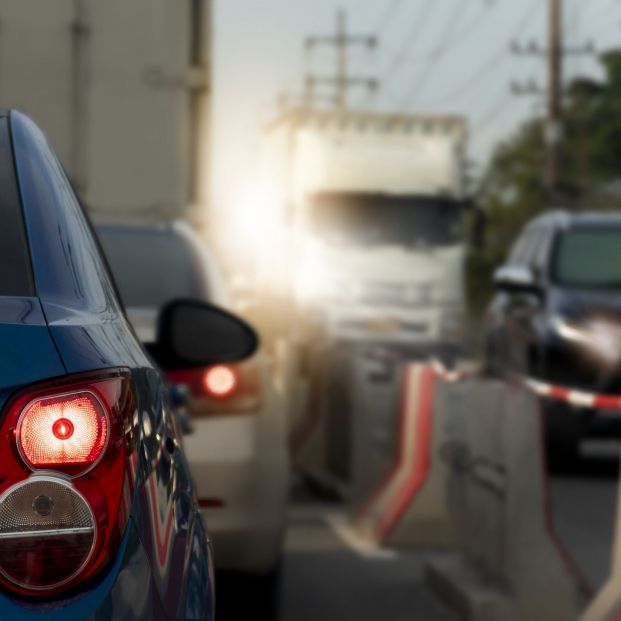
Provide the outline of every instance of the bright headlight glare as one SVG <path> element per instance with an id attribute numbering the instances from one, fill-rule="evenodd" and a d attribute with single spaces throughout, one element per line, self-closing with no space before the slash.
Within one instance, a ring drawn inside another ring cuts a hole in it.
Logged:
<path id="1" fill-rule="evenodd" d="M 580 344 L 584 349 L 599 356 L 608 362 L 615 363 L 621 361 L 621 325 L 600 319 L 593 319 L 581 324 L 573 324 L 561 318 L 556 318 L 553 323 L 556 332 L 563 338 L 569 341 Z"/>
<path id="2" fill-rule="evenodd" d="M 553 320 L 554 329 L 564 339 L 576 342 L 584 342 L 587 336 L 583 328 L 574 325 L 559 317 L 558 317 Z"/>
<path id="3" fill-rule="evenodd" d="M 326 273 L 321 263 L 308 261 L 303 264 L 296 277 L 295 288 L 296 294 L 299 299 L 303 301 L 312 301 L 321 297 L 325 292 L 329 282 L 329 273 Z"/>

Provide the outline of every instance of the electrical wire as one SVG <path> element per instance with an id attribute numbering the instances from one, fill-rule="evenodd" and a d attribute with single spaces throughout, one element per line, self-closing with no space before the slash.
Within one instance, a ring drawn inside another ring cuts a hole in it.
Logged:
<path id="1" fill-rule="evenodd" d="M 381 35 L 381 34 L 390 24 L 394 15 L 396 15 L 404 0 L 391 0 L 387 5 L 384 10 L 380 17 L 374 30 L 378 37 Z"/>
<path id="2" fill-rule="evenodd" d="M 428 106 L 441 106 L 448 102 L 453 102 L 477 87 L 488 75 L 490 71 L 497 70 L 501 65 L 500 58 L 503 62 L 510 58 L 506 42 L 503 40 L 502 46 L 496 49 L 480 67 L 475 72 L 446 91 L 430 104 L 425 104 Z M 539 0 L 533 0 L 517 24 L 515 32 L 522 32 L 529 27 L 537 12 L 541 5 Z M 419 83 L 415 81 L 415 88 L 410 89 L 408 93 L 408 97 L 403 99 L 408 103 L 418 89 Z"/>
<path id="3" fill-rule="evenodd" d="M 384 81 L 390 79 L 408 59 L 411 53 L 413 42 L 417 42 L 419 34 L 422 30 L 431 16 L 434 8 L 438 3 L 433 0 L 426 0 L 420 11 L 417 12 L 411 26 L 408 30 L 404 43 L 387 67 L 382 73 Z"/>
<path id="4" fill-rule="evenodd" d="M 415 82 L 411 92 L 408 92 L 405 98 L 405 102 L 410 101 L 413 95 L 414 88 L 422 90 L 422 87 L 427 83 L 431 76 L 436 63 L 446 56 L 451 48 L 451 42 L 454 41 L 454 32 L 455 24 L 458 23 L 467 4 L 462 0 L 458 6 L 456 13 L 457 17 L 453 13 L 453 16 L 447 20 L 447 25 L 440 36 L 439 41 L 428 56 L 429 59 L 424 68 Z"/>

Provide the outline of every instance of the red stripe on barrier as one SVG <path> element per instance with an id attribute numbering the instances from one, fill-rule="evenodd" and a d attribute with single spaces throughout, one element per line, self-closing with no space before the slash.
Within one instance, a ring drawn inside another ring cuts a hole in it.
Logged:
<path id="1" fill-rule="evenodd" d="M 403 368 L 400 394 L 401 396 L 396 438 L 397 438 L 396 456 L 389 470 L 371 494 L 369 498 L 356 513 L 354 520 L 357 521 L 363 518 L 370 510 L 375 503 L 381 496 L 402 467 L 405 457 L 405 431 L 406 425 L 409 390 L 409 384 L 408 379 L 412 365 L 406 364 Z"/>
<path id="2" fill-rule="evenodd" d="M 420 393 L 417 405 L 416 416 L 416 433 L 414 453 L 412 467 L 405 484 L 397 495 L 396 502 L 379 523 L 376 529 L 375 534 L 378 540 L 384 539 L 395 527 L 403 516 L 410 504 L 422 487 L 426 479 L 430 467 L 431 443 L 433 411 L 434 391 L 436 375 L 432 368 L 424 368 L 421 374 L 420 385 Z"/>
<path id="3" fill-rule="evenodd" d="M 621 400 L 618 396 L 614 396 L 598 395 L 594 401 L 594 407 L 600 409 L 618 410 L 621 409 Z"/>
<path id="4" fill-rule="evenodd" d="M 564 400 L 568 399 L 570 395 L 570 391 L 565 388 L 557 386 L 550 386 L 550 396 L 556 399 Z"/>

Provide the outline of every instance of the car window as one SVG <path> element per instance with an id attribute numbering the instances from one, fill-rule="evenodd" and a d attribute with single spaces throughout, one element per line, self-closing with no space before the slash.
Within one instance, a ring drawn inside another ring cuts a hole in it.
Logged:
<path id="1" fill-rule="evenodd" d="M 209 299 L 208 283 L 200 259 L 183 237 L 168 229 L 164 230 L 104 225 L 98 228 L 100 239 L 108 260 L 122 299 L 126 307 L 159 308 L 174 298 L 188 298 Z"/>
<path id="2" fill-rule="evenodd" d="M 534 259 L 534 265 L 539 271 L 542 274 L 547 271 L 548 265 L 550 244 L 552 235 L 551 230 L 547 229 L 541 229 L 539 242 Z"/>
<path id="3" fill-rule="evenodd" d="M 0 229 L 0 296 L 34 296 L 34 287 L 30 259 L 16 177 L 9 134 L 8 119 L 4 116 L 0 121 L 0 210 L 2 225 Z"/>
<path id="4" fill-rule="evenodd" d="M 525 252 L 527 248 L 528 240 L 526 234 L 522 234 L 514 245 L 511 251 L 510 255 L 509 262 L 513 264 L 523 264 L 525 256 Z"/>
<path id="5" fill-rule="evenodd" d="M 528 235 L 528 242 L 524 264 L 530 267 L 533 267 L 537 265 L 537 258 L 539 255 L 543 242 L 543 235 L 541 229 L 535 228 L 530 231 Z"/>
<path id="6" fill-rule="evenodd" d="M 569 230 L 559 235 L 557 242 L 553 264 L 553 279 L 556 284 L 569 287 L 602 288 L 621 289 L 621 228 L 614 228 L 598 229 L 579 229 Z"/>

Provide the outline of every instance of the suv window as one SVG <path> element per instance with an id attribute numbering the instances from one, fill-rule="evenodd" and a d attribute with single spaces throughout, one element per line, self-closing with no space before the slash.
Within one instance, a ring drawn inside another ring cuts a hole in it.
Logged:
<path id="1" fill-rule="evenodd" d="M 531 265 L 537 249 L 539 236 L 537 229 L 529 229 L 524 232 L 515 245 L 510 257 L 511 263 L 527 266 Z"/>
<path id="2" fill-rule="evenodd" d="M 557 239 L 553 263 L 552 276 L 555 283 L 561 286 L 572 287 L 608 289 L 621 290 L 621 228 L 616 227 L 606 228 L 595 228 L 570 229 L 560 234 Z"/>
<path id="3" fill-rule="evenodd" d="M 540 237 L 533 264 L 539 271 L 540 274 L 547 273 L 549 257 L 549 251 L 551 243 L 552 233 L 548 228 L 544 228 L 540 230 Z"/>
<path id="4" fill-rule="evenodd" d="M 526 234 L 522 234 L 514 245 L 511 251 L 509 261 L 510 263 L 519 265 L 523 264 L 526 255 L 526 251 L 528 243 L 528 239 Z"/>
<path id="5" fill-rule="evenodd" d="M 535 267 L 537 264 L 537 260 L 543 245 L 543 231 L 539 228 L 535 228 L 530 231 L 529 236 L 529 241 L 525 263 L 528 267 Z"/>
<path id="6" fill-rule="evenodd" d="M 103 225 L 98 227 L 98 234 L 107 257 L 122 299 L 126 307 L 149 308 L 159 308 L 171 300 L 177 298 L 190 298 L 209 299 L 208 286 L 200 258 L 182 236 L 168 229 L 145 228 L 126 226 Z"/>
<path id="7" fill-rule="evenodd" d="M 20 199 L 18 190 L 8 123 L 8 118 L 4 115 L 0 120 L 0 216 L 2 223 L 0 230 L 0 295 L 7 296 L 27 297 L 35 295 L 28 245 L 26 236 Z"/>

